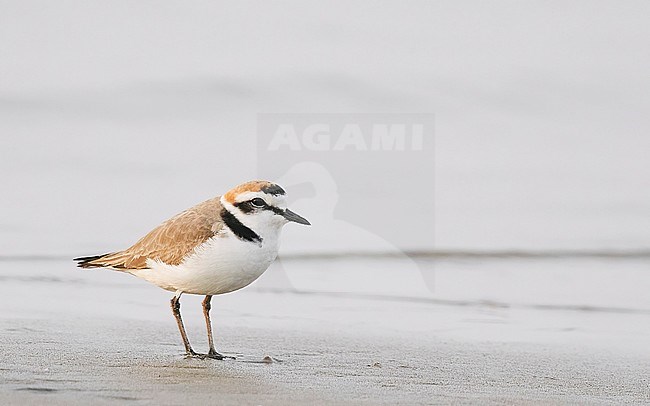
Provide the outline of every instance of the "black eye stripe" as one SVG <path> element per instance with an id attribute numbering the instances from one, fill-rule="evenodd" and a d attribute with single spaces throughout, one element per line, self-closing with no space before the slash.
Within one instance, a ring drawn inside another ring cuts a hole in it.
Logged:
<path id="1" fill-rule="evenodd" d="M 265 202 L 264 206 L 260 207 L 253 205 L 252 200 L 258 199 L 262 200 L 264 199 L 256 198 L 254 199 L 236 203 L 234 203 L 234 206 L 240 209 L 243 213 L 248 214 L 257 210 L 266 210 L 273 211 L 274 213 L 282 215 L 284 212 L 284 210 L 277 207 L 269 205 Z"/>
<path id="2" fill-rule="evenodd" d="M 242 202 L 234 203 L 234 206 L 240 209 L 242 212 L 247 214 L 254 211 L 255 209 L 250 202 L 251 201 L 244 201 Z"/>
<path id="3" fill-rule="evenodd" d="M 274 213 L 282 215 L 283 213 L 284 215 L 284 210 L 279 208 L 275 206 L 272 206 L 268 205 L 264 207 L 265 210 L 269 210 L 274 212 Z"/>

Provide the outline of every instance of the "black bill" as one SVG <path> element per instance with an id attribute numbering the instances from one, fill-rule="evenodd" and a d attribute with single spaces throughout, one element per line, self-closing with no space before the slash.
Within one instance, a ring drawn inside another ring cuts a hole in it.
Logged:
<path id="1" fill-rule="evenodd" d="M 288 209 L 286 209 L 282 214 L 287 220 L 306 225 L 311 225 L 311 223 L 306 219 L 292 211 Z"/>

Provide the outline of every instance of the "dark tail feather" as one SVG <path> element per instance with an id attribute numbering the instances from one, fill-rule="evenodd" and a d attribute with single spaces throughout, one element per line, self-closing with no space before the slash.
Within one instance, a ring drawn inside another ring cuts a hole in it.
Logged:
<path id="1" fill-rule="evenodd" d="M 97 268 L 102 267 L 104 266 L 100 263 L 95 263 L 93 262 L 103 258 L 111 254 L 103 254 L 101 255 L 91 256 L 74 258 L 73 261 L 77 261 L 77 266 L 81 268 Z"/>

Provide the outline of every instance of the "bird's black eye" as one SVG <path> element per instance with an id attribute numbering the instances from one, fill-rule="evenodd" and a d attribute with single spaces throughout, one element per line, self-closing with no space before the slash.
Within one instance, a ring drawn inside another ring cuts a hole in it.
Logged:
<path id="1" fill-rule="evenodd" d="M 264 207 L 266 204 L 264 200 L 260 198 L 255 198 L 250 201 L 253 207 Z"/>

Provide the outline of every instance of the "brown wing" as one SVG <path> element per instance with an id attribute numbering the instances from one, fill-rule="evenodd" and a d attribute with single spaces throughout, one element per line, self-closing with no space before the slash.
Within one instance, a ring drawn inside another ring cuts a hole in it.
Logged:
<path id="1" fill-rule="evenodd" d="M 104 267 L 110 267 L 120 269 L 142 269 L 147 268 L 146 259 L 158 260 L 171 265 L 177 265 L 198 246 L 216 234 L 223 226 L 221 218 L 221 212 L 223 208 L 218 196 L 195 206 L 166 221 L 154 229 L 128 249 L 121 251 L 99 256 L 74 259 L 79 262 L 78 266 L 83 268 Z"/>

